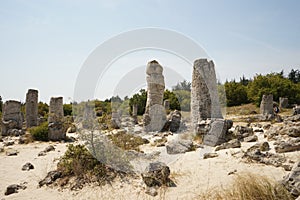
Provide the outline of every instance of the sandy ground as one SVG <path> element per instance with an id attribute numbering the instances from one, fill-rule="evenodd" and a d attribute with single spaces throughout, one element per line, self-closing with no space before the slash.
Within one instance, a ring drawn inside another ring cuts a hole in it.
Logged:
<path id="1" fill-rule="evenodd" d="M 102 186 L 87 186 L 78 191 L 71 191 L 67 189 L 61 190 L 58 188 L 53 188 L 44 186 L 39 189 L 38 182 L 46 176 L 49 171 L 55 169 L 59 157 L 65 152 L 67 143 L 43 143 L 37 142 L 29 144 L 16 144 L 5 148 L 12 148 L 19 151 L 18 156 L 6 156 L 4 152 L 0 153 L 0 199 L 41 199 L 45 200 L 50 199 L 143 199 L 196 199 L 199 194 L 217 187 L 226 187 L 233 179 L 238 174 L 249 172 L 267 176 L 275 180 L 281 180 L 283 176 L 288 173 L 281 168 L 260 164 L 248 163 L 242 162 L 240 158 L 236 158 L 233 154 L 238 155 L 241 150 L 249 147 L 256 143 L 242 143 L 241 149 L 229 149 L 218 151 L 219 157 L 204 160 L 202 155 L 206 152 L 213 152 L 214 148 L 207 147 L 200 148 L 193 152 L 189 152 L 176 157 L 171 162 L 167 162 L 171 170 L 171 179 L 176 182 L 176 187 L 163 188 L 159 190 L 159 194 L 155 197 L 145 194 L 145 186 L 141 179 L 132 179 L 122 182 L 118 180 L 110 185 Z M 27 188 L 9 196 L 4 196 L 5 188 L 11 184 L 19 184 L 27 181 Z M 55 146 L 55 151 L 48 152 L 44 157 L 37 154 L 51 144 Z M 300 158 L 300 152 L 294 152 L 284 154 L 289 158 L 295 161 Z M 22 171 L 21 168 L 26 162 L 30 162 L 34 165 L 35 169 L 28 171 Z M 260 140 L 264 140 L 263 135 L 258 133 Z M 236 174 L 228 175 L 228 173 L 236 170 Z M 163 152 L 164 147 L 160 147 Z"/>

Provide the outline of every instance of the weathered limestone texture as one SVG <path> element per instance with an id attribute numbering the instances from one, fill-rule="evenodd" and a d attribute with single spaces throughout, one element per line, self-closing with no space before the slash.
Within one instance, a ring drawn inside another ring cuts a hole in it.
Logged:
<path id="1" fill-rule="evenodd" d="M 209 61 L 206 59 L 199 59 L 194 61 L 193 71 L 192 78 L 191 103 L 191 111 L 192 127 L 194 131 L 198 124 L 201 120 L 205 120 L 209 118 L 223 118 L 221 111 L 217 87 L 217 83 L 214 65 L 213 61 Z"/>
<path id="2" fill-rule="evenodd" d="M 273 95 L 271 94 L 269 95 L 263 95 L 262 100 L 260 106 L 260 113 L 263 115 L 267 115 L 271 114 L 272 115 L 274 114 L 273 105 Z"/>
<path id="3" fill-rule="evenodd" d="M 48 136 L 49 140 L 62 140 L 66 138 L 66 133 L 63 126 L 63 119 L 64 115 L 63 110 L 63 98 L 61 97 L 52 97 L 50 101 L 49 112 L 48 120 L 49 126 L 48 124 L 49 129 Z"/>
<path id="4" fill-rule="evenodd" d="M 288 98 L 280 97 L 279 100 L 279 107 L 282 108 L 287 108 L 289 104 L 288 103 Z"/>
<path id="5" fill-rule="evenodd" d="M 12 100 L 9 100 L 4 103 L 2 110 L 2 119 L 1 123 L 2 129 L 2 136 L 7 136 L 13 130 L 21 130 L 22 128 L 23 120 L 23 116 L 21 112 L 21 102 L 16 101 Z"/>
<path id="6" fill-rule="evenodd" d="M 26 112 L 26 127 L 29 128 L 33 126 L 37 126 L 38 124 L 38 91 L 33 89 L 29 89 L 26 95 L 25 114 Z"/>
<path id="7" fill-rule="evenodd" d="M 163 97 L 165 86 L 163 73 L 163 69 L 162 67 L 157 61 L 153 60 L 148 63 L 146 71 L 147 77 L 146 76 L 147 82 L 147 101 L 145 111 L 145 113 L 143 117 L 143 123 L 145 131 L 160 131 L 163 127 L 166 121 L 166 114 L 165 109 L 163 105 Z"/>

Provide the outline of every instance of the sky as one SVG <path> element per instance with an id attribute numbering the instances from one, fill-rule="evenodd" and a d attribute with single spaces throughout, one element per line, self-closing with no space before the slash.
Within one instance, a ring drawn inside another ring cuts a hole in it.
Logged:
<path id="1" fill-rule="evenodd" d="M 82 67 L 89 56 L 95 49 L 106 41 L 122 33 L 137 29 L 152 27 L 175 31 L 188 37 L 200 45 L 214 62 L 218 79 L 222 81 L 236 79 L 242 76 L 252 77 L 256 74 L 264 74 L 283 70 L 286 74 L 292 69 L 300 69 L 300 1 L 294 0 L 283 1 L 279 0 L 217 0 L 206 1 L 196 0 L 181 1 L 177 0 L 80 0 L 0 0 L 0 94 L 4 100 L 14 99 L 24 102 L 26 93 L 29 88 L 39 89 L 39 101 L 49 102 L 51 96 L 63 96 L 65 102 L 72 101 L 77 78 Z M 169 53 L 156 50 L 150 51 L 144 50 L 126 55 L 113 61 L 107 73 L 99 79 L 95 92 L 95 98 L 103 99 L 108 98 L 117 91 L 121 81 L 132 70 L 145 68 L 148 61 L 155 58 L 166 68 L 164 72 L 165 79 L 170 76 L 175 80 L 185 79 L 190 80 L 192 65 Z M 146 85 L 142 84 L 129 92 L 128 96 Z M 173 69 L 181 77 L 170 75 Z M 166 83 L 167 89 L 175 82 Z M 145 77 L 144 73 L 139 77 Z"/>

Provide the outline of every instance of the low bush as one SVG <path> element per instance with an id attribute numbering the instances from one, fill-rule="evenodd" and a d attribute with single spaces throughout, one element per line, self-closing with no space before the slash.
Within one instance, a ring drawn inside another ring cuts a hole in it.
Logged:
<path id="1" fill-rule="evenodd" d="M 110 168 L 96 159 L 88 150 L 85 146 L 81 145 L 77 145 L 69 144 L 67 150 L 64 155 L 60 160 L 57 166 L 57 170 L 61 172 L 63 177 L 75 177 L 78 182 L 74 185 L 79 184 L 83 184 L 91 182 L 97 182 L 100 184 L 104 184 L 113 180 L 117 175 L 121 175 L 123 173 Z"/>
<path id="2" fill-rule="evenodd" d="M 48 122 L 44 122 L 38 126 L 30 128 L 29 131 L 31 133 L 32 137 L 32 139 L 40 141 L 48 141 Z"/>

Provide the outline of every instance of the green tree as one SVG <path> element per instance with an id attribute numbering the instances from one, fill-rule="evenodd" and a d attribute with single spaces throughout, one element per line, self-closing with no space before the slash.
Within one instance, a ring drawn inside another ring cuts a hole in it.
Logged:
<path id="1" fill-rule="evenodd" d="M 244 84 L 244 82 L 237 83 L 234 79 L 233 81 L 229 82 L 225 82 L 226 100 L 227 107 L 228 106 L 237 106 L 243 104 L 248 103 L 247 88 Z"/>
<path id="2" fill-rule="evenodd" d="M 63 104 L 64 117 L 65 116 L 71 116 L 72 114 L 72 104 Z"/>
<path id="3" fill-rule="evenodd" d="M 138 107 L 138 113 L 136 114 L 141 115 L 143 115 L 145 111 L 146 104 L 147 98 L 147 91 L 145 89 L 141 89 L 139 92 L 139 93 L 133 95 L 129 100 L 129 104 L 131 108 L 131 112 L 132 111 L 132 107 L 133 105 L 137 105 Z"/>
<path id="4" fill-rule="evenodd" d="M 170 106 L 170 110 L 181 110 L 180 105 L 180 103 L 175 93 L 167 89 L 167 90 L 164 91 L 164 95 L 163 100 L 169 100 Z"/>
<path id="5" fill-rule="evenodd" d="M 294 83 L 300 83 L 300 71 L 298 70 L 296 70 L 292 69 L 290 73 L 288 75 L 289 80 L 290 80 Z"/>
<path id="6" fill-rule="evenodd" d="M 254 77 L 253 81 L 248 85 L 248 96 L 251 102 L 253 102 L 259 105 L 261 101 L 262 95 L 267 94 L 272 94 L 273 96 L 274 101 L 278 101 L 280 96 L 281 97 L 285 97 L 289 98 L 289 102 L 292 104 L 293 103 L 299 103 L 300 91 L 300 85 L 292 82 L 290 79 L 284 77 L 282 73 L 283 72 L 279 73 L 271 73 L 266 75 L 262 75 L 260 74 Z"/>
<path id="7" fill-rule="evenodd" d="M 184 81 L 177 83 L 177 85 L 172 88 L 173 91 L 180 90 L 192 91 L 191 90 L 191 82 L 189 82 L 185 80 Z"/>
<path id="8" fill-rule="evenodd" d="M 38 105 L 38 114 L 43 117 L 47 117 L 47 116 L 49 112 L 49 107 L 47 103 L 39 102 Z"/>

